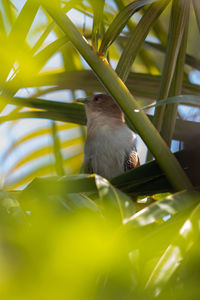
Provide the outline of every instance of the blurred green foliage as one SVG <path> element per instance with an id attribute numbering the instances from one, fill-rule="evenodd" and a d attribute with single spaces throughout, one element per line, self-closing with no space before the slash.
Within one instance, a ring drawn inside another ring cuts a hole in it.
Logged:
<path id="1" fill-rule="evenodd" d="M 81 165 L 83 145 L 86 131 L 75 124 L 84 125 L 86 121 L 83 107 L 70 103 L 57 103 L 61 96 L 71 102 L 81 91 L 83 96 L 96 92 L 105 92 L 105 88 L 97 79 L 74 46 L 60 28 L 53 17 L 48 14 L 48 7 L 42 1 L 30 0 L 17 1 L 3 0 L 0 7 L 0 39 L 2 46 L 0 50 L 0 62 L 1 66 L 0 85 L 1 94 L 0 101 L 0 109 L 7 108 L 7 104 L 15 105 L 10 113 L 4 113 L 0 118 L 0 124 L 9 121 L 7 138 L 13 141 L 2 150 L 0 158 L 2 185 L 6 188 L 20 188 L 38 176 L 58 174 L 62 168 L 64 175 L 77 173 Z M 141 106 L 147 105 L 156 99 L 159 91 L 170 88 L 172 77 L 176 84 L 170 92 L 170 96 L 175 96 L 173 103 L 168 100 L 155 108 L 163 108 L 169 103 L 172 110 L 167 108 L 164 120 L 167 124 L 162 130 L 162 134 L 171 133 L 166 138 L 170 144 L 172 138 L 182 142 L 193 132 L 194 135 L 199 132 L 199 125 L 194 122 L 188 122 L 177 116 L 177 105 L 182 103 L 176 96 L 181 93 L 188 96 L 183 96 L 183 104 L 191 105 L 191 95 L 197 96 L 194 106 L 198 107 L 198 99 L 200 91 L 199 85 L 189 80 L 192 73 L 200 68 L 199 55 L 196 44 L 199 38 L 198 26 L 199 22 L 198 1 L 172 0 L 161 1 L 153 0 L 129 0 L 97 1 L 69 0 L 64 1 L 56 0 L 48 4 L 62 9 L 63 16 L 67 13 L 76 22 L 76 26 L 92 48 L 103 60 L 107 59 L 108 63 L 115 69 L 117 74 L 124 80 L 130 92 Z M 18 120 L 32 118 L 74 123 L 74 125 L 68 123 L 64 124 L 57 123 L 55 135 L 58 139 L 56 152 L 55 141 L 52 134 L 52 122 L 44 123 L 43 128 L 33 129 L 29 120 Z M 23 129 L 20 137 L 16 137 L 12 131 L 18 124 L 23 128 L 30 127 L 30 132 L 23 134 Z M 176 57 L 180 50 L 179 65 L 184 66 L 184 77 L 181 69 L 175 73 Z M 180 48 L 180 42 L 183 30 L 189 24 L 188 32 L 184 37 L 184 47 Z M 18 159 L 9 159 L 25 147 L 27 152 Z M 177 20 L 181 30 L 179 38 L 178 34 L 173 26 L 173 20 Z M 49 142 L 42 146 L 37 140 L 49 137 Z M 48 63 L 55 59 L 60 60 L 58 69 L 52 62 L 47 69 Z M 33 141 L 38 148 L 33 152 L 31 147 L 27 148 Z M 169 68 L 165 77 L 163 68 L 164 62 Z M 76 138 L 71 137 L 71 128 Z M 170 35 L 170 43 L 166 42 Z M 173 56 L 173 63 L 169 58 Z"/>
<path id="2" fill-rule="evenodd" d="M 199 274 L 199 219 L 200 215 L 199 192 L 181 192 L 160 200 L 135 213 L 136 205 L 129 197 L 113 187 L 104 179 L 98 176 L 77 175 L 70 177 L 54 177 L 46 179 L 37 179 L 21 192 L 1 192 L 0 212 L 1 246 L 0 277 L 1 275 L 0 294 L 3 299 L 34 299 L 38 298 L 59 299 L 140 299 L 186 299 L 196 299 L 199 292 L 198 278 Z"/>

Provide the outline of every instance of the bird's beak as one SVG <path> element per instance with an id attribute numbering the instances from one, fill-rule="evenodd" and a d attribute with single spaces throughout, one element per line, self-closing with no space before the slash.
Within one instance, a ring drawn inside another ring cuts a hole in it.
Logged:
<path id="1" fill-rule="evenodd" d="M 75 104 L 77 101 L 77 103 L 81 103 L 86 104 L 91 102 L 93 98 L 93 96 L 90 96 L 86 98 L 76 98 L 78 99 L 74 100 Z"/>

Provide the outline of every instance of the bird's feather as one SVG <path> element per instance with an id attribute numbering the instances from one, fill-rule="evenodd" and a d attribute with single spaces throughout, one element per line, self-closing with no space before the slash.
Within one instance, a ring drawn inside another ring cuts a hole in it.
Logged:
<path id="1" fill-rule="evenodd" d="M 124 170 L 125 172 L 140 165 L 140 163 L 138 155 L 136 151 L 132 151 L 125 159 L 124 164 Z"/>

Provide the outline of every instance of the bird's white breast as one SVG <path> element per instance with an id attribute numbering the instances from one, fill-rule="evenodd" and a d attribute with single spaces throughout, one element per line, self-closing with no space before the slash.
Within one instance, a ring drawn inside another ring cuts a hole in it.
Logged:
<path id="1" fill-rule="evenodd" d="M 104 177 L 109 179 L 120 174 L 124 172 L 124 165 L 125 159 L 135 148 L 135 135 L 125 124 L 112 128 L 106 124 L 98 128 L 92 138 L 87 138 L 85 146 L 85 163 L 90 162 L 93 172 L 98 174 Z"/>

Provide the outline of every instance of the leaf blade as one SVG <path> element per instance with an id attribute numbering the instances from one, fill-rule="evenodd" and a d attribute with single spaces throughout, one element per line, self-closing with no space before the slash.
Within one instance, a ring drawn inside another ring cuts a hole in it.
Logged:
<path id="1" fill-rule="evenodd" d="M 141 8 L 146 5 L 156 1 L 158 0 L 136 0 L 125 7 L 123 8 L 113 21 L 106 32 L 103 39 L 99 50 L 99 54 L 103 56 L 104 56 L 108 48 L 114 41 L 120 33 L 128 21 L 131 16 Z"/>

